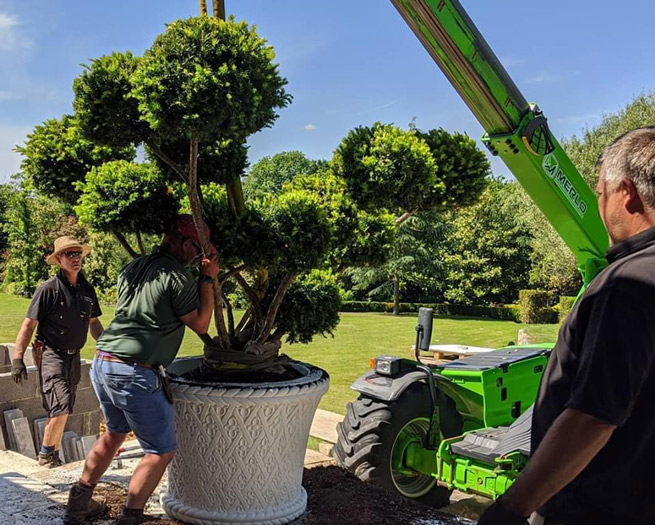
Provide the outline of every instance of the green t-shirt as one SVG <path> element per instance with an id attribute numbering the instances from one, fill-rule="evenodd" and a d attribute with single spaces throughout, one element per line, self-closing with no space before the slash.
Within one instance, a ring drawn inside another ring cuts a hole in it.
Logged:
<path id="1" fill-rule="evenodd" d="M 99 338 L 96 345 L 98 349 L 135 361 L 167 366 L 176 356 L 183 338 L 185 326 L 179 318 L 198 308 L 199 304 L 197 284 L 186 268 L 171 255 L 157 249 L 152 254 L 141 257 L 132 262 L 121 271 L 118 280 L 118 300 L 115 312 L 115 317 Z"/>

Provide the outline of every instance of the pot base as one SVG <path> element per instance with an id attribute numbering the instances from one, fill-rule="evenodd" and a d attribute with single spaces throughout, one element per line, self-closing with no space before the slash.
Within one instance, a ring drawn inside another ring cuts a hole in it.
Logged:
<path id="1" fill-rule="evenodd" d="M 256 512 L 231 512 L 207 511 L 186 505 L 164 491 L 160 497 L 160 502 L 167 515 L 184 522 L 199 525 L 233 525 L 237 524 L 260 525 L 282 525 L 295 520 L 304 513 L 307 503 L 307 492 L 301 487 L 300 496 L 294 503 L 281 508 L 273 508 L 267 509 L 266 513 Z"/>

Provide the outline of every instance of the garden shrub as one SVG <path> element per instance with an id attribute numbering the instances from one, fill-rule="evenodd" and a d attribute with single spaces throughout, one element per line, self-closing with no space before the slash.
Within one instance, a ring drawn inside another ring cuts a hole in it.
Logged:
<path id="1" fill-rule="evenodd" d="M 440 303 L 399 303 L 400 313 L 417 313 L 420 307 L 432 308 L 435 315 L 451 316 L 453 315 L 479 317 L 519 322 L 519 309 L 517 305 L 513 305 L 494 307 L 464 305 Z M 385 312 L 389 313 L 393 312 L 393 302 L 359 301 L 344 301 L 341 307 L 341 312 Z"/>
<path id="2" fill-rule="evenodd" d="M 520 317 L 521 322 L 531 324 L 539 324 L 556 322 L 556 312 L 550 307 L 551 296 L 550 292 L 543 290 L 521 290 L 519 293 Z"/>
<path id="3" fill-rule="evenodd" d="M 573 306 L 575 301 L 576 297 L 572 296 L 561 296 L 558 305 L 558 309 L 559 321 L 562 323 L 569 313 Z"/>

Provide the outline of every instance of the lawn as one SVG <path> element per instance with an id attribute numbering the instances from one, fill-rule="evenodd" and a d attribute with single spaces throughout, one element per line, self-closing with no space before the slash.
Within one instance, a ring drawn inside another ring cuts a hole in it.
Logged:
<path id="1" fill-rule="evenodd" d="M 285 345 L 282 350 L 293 358 L 314 364 L 327 370 L 331 377 L 331 389 L 322 400 L 320 408 L 344 414 L 346 403 L 355 398 L 357 394 L 348 388 L 354 380 L 368 369 L 370 358 L 382 354 L 388 354 L 407 357 L 415 338 L 416 315 L 393 316 L 389 314 L 373 313 L 343 313 L 334 337 L 323 338 L 318 336 L 310 345 Z M 469 345 L 474 346 L 499 347 L 516 340 L 519 329 L 526 328 L 535 342 L 555 341 L 558 329 L 558 325 L 524 325 L 506 321 L 473 318 L 439 317 L 434 320 L 432 343 Z M 29 300 L 0 293 L 0 342 L 13 342 L 28 306 Z M 202 345 L 196 335 L 187 329 L 180 355 L 198 355 L 202 353 Z M 113 308 L 103 307 L 102 323 L 107 326 L 113 316 Z M 93 342 L 89 340 L 81 353 L 83 357 L 90 358 L 94 350 Z"/>

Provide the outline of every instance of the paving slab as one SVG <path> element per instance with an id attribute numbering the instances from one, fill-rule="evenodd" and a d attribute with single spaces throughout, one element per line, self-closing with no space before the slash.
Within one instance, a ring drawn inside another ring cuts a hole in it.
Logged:
<path id="1" fill-rule="evenodd" d="M 41 448 L 42 444 L 46 425 L 49 418 L 40 418 L 33 421 L 34 433 L 35 447 L 38 452 Z"/>
<path id="2" fill-rule="evenodd" d="M 81 442 L 83 450 L 83 454 L 85 458 L 87 457 L 97 439 L 95 435 L 90 435 L 92 436 L 84 436 L 81 438 Z"/>
<path id="3" fill-rule="evenodd" d="M 11 420 L 12 429 L 16 443 L 18 452 L 25 456 L 36 459 L 36 453 L 32 436 L 27 418 L 24 417 Z"/>
<path id="4" fill-rule="evenodd" d="M 76 438 L 74 441 L 75 446 L 78 460 L 84 460 L 86 457 L 82 444 L 81 438 Z"/>
<path id="5" fill-rule="evenodd" d="M 77 455 L 77 451 L 74 444 L 74 440 L 79 437 L 78 434 L 72 431 L 67 431 L 63 433 L 61 444 L 61 451 L 62 449 L 67 462 L 72 462 L 78 460 Z"/>
<path id="6" fill-rule="evenodd" d="M 23 412 L 19 409 L 13 409 L 4 411 L 5 427 L 7 432 L 9 445 L 9 449 L 16 451 L 16 443 L 12 425 L 11 421 L 18 418 L 23 417 Z"/>
<path id="7" fill-rule="evenodd" d="M 8 448 L 4 437 L 4 433 L 1 427 L 0 428 L 0 450 L 5 450 Z"/>
<path id="8" fill-rule="evenodd" d="M 338 423 L 342 421 L 344 416 L 324 410 L 318 409 L 315 414 L 310 431 L 310 435 L 312 436 L 333 444 L 337 442 L 338 438 L 336 427 Z"/>

